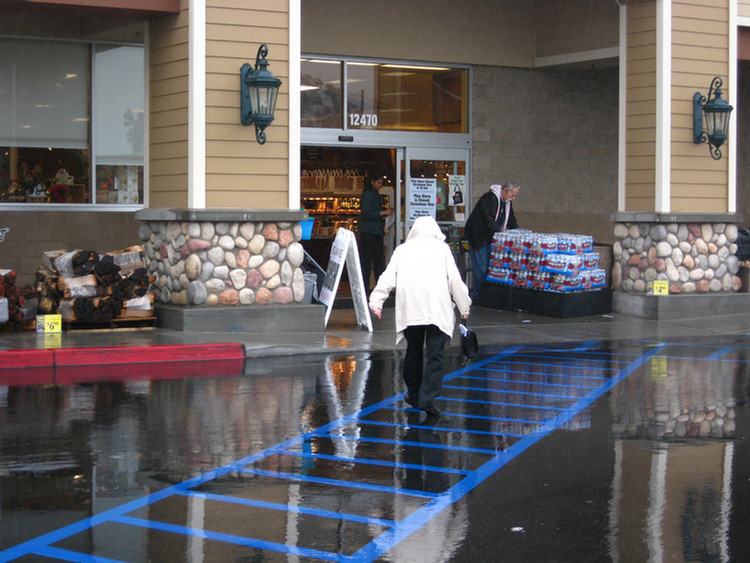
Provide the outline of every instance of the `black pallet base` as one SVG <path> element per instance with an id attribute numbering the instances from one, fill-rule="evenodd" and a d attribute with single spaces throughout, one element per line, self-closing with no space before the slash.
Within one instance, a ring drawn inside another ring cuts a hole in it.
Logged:
<path id="1" fill-rule="evenodd" d="M 484 307 L 512 311 L 522 311 L 537 315 L 564 318 L 606 314 L 612 311 L 612 290 L 607 288 L 576 292 L 557 293 L 517 287 L 491 282 L 483 282 L 480 287 L 479 297 L 474 304 Z"/>
<path id="2" fill-rule="evenodd" d="M 116 318 L 105 321 L 78 321 L 70 322 L 64 321 L 62 327 L 64 331 L 102 331 L 125 330 L 155 329 L 157 323 L 157 319 L 154 315 L 150 317 Z"/>

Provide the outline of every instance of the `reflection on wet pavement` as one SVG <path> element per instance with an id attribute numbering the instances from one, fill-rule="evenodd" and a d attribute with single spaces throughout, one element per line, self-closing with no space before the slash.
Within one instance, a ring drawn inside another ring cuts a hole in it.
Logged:
<path id="1" fill-rule="evenodd" d="M 506 561 L 742 561 L 750 556 L 746 534 L 750 447 L 746 444 L 748 368 L 745 342 L 718 344 L 589 342 L 574 346 L 510 346 L 466 367 L 451 355 L 439 406 L 444 416 L 428 417 L 404 403 L 400 352 L 361 354 L 334 353 L 326 357 L 249 362 L 242 373 L 195 373 L 175 378 L 149 369 L 105 382 L 88 373 L 71 385 L 23 385 L 15 378 L 0 385 L 0 561 L 94 561 L 152 562 L 347 561 L 492 561 L 501 553 Z"/>

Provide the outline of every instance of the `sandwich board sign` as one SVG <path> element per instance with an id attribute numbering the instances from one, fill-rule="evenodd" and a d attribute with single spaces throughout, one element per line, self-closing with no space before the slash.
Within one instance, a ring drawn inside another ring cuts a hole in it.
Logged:
<path id="1" fill-rule="evenodd" d="M 373 330 L 364 285 L 357 246 L 356 236 L 352 231 L 339 227 L 331 249 L 329 261 L 318 300 L 327 307 L 323 326 L 327 326 L 335 297 L 343 271 L 344 263 L 346 265 L 355 311 L 358 324 L 365 326 L 371 333 Z"/>

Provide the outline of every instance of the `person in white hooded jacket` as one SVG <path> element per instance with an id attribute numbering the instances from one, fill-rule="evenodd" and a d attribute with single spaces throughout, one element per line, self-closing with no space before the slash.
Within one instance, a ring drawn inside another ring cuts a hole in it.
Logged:
<path id="1" fill-rule="evenodd" d="M 392 290 L 396 290 L 395 310 L 396 344 L 406 338 L 407 348 L 403 366 L 403 377 L 407 387 L 406 402 L 432 415 L 441 414 L 433 402 L 441 392 L 444 367 L 444 349 L 452 336 L 455 324 L 454 303 L 463 319 L 468 319 L 471 302 L 468 289 L 462 280 L 452 253 L 439 226 L 431 216 L 417 218 L 412 227 L 406 241 L 395 249 L 386 269 L 380 277 L 370 296 L 369 306 L 372 313 L 380 320 L 383 304 Z"/>

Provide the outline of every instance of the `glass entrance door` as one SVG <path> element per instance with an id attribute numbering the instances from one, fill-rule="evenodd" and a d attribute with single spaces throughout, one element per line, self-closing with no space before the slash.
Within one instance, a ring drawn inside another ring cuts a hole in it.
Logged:
<path id="1" fill-rule="evenodd" d="M 466 216 L 470 182 L 468 167 L 469 153 L 468 149 L 448 149 L 408 148 L 403 153 L 399 150 L 400 164 L 400 191 L 397 204 L 400 211 L 399 242 L 405 239 L 413 223 L 420 215 L 431 215 L 445 230 L 452 225 L 463 225 Z"/>

